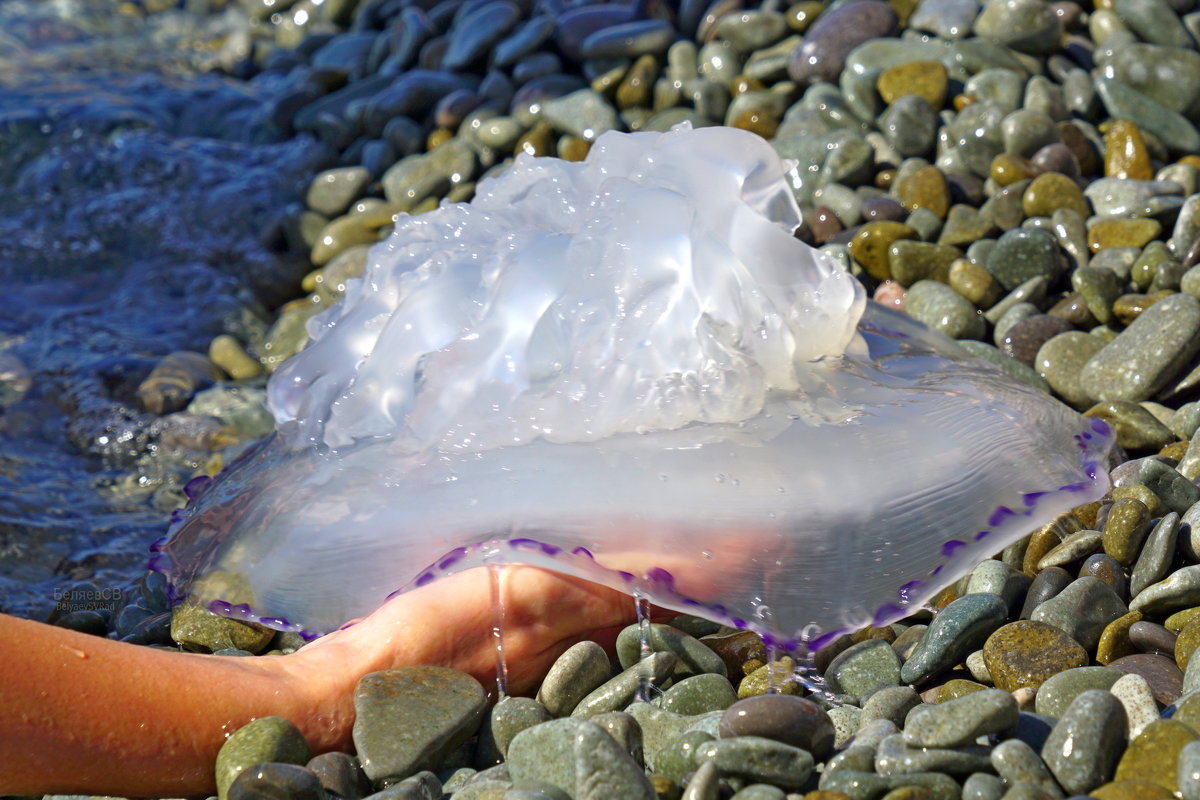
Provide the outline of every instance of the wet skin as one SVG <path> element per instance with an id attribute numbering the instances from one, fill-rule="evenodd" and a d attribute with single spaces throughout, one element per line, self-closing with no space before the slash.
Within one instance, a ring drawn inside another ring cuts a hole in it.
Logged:
<path id="1" fill-rule="evenodd" d="M 288 655 L 244 658 L 203 655 L 130 645 L 0 614 L 0 664 L 5 664 L 0 696 L 0 794 L 85 793 L 96 795 L 176 797 L 214 793 L 213 764 L 227 735 L 254 718 L 272 715 L 289 718 L 304 734 L 314 752 L 352 749 L 353 691 L 357 680 L 370 672 L 408 665 L 443 665 L 470 673 L 494 693 L 496 668 L 491 585 L 485 568 L 456 574 L 397 597 L 365 619 Z M 613 629 L 635 621 L 635 607 L 629 596 L 600 585 L 532 567 L 503 567 L 498 580 L 504 611 L 504 639 L 509 694 L 530 694 L 559 654 L 583 638 L 611 639 Z"/>

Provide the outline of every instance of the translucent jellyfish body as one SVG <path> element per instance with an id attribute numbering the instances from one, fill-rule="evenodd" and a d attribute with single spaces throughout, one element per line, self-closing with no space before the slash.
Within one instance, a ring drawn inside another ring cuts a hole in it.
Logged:
<path id="1" fill-rule="evenodd" d="M 799 218 L 782 163 L 764 140 L 732 128 L 680 129 L 664 134 L 604 134 L 583 163 L 521 157 L 501 178 L 480 182 L 475 200 L 402 220 L 340 305 L 310 323 L 311 345 L 273 375 L 268 392 L 278 431 L 201 491 L 151 558 L 180 591 L 223 613 L 315 635 L 377 608 L 391 594 L 482 563 L 528 563 L 599 581 L 666 606 L 765 633 L 784 646 L 803 638 L 816 648 L 840 631 L 898 620 L 985 558 L 1063 511 L 1104 494 L 1109 429 L 1012 380 L 906 317 L 866 303 L 861 286 L 829 258 L 791 237 Z"/>

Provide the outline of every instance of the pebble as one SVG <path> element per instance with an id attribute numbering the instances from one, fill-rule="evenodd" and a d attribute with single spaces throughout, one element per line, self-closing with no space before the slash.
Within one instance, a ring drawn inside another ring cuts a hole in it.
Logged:
<path id="1" fill-rule="evenodd" d="M 909 288 L 905 298 L 905 309 L 909 316 L 952 338 L 973 339 L 981 338 L 987 331 L 982 313 L 968 301 L 944 283 L 927 279 L 918 281 Z"/>
<path id="2" fill-rule="evenodd" d="M 769 739 L 755 736 L 740 736 L 731 738 L 723 738 L 703 744 L 695 748 L 693 759 L 697 767 L 708 761 L 714 762 L 721 774 L 753 782 L 764 782 L 789 790 L 801 789 L 812 773 L 814 765 L 814 758 L 808 751 Z"/>
<path id="3" fill-rule="evenodd" d="M 738 700 L 737 692 L 723 674 L 702 674 L 679 680 L 666 690 L 660 701 L 664 709 L 685 715 L 693 715 L 727 709 Z"/>
<path id="4" fill-rule="evenodd" d="M 1041 277 L 1051 281 L 1057 280 L 1062 268 L 1058 247 L 1053 235 L 1044 231 L 1028 229 L 1017 229 L 1004 233 L 989 254 L 985 265 L 987 269 L 1005 289 L 1011 291 L 1029 280 Z"/>
<path id="5" fill-rule="evenodd" d="M 1036 751 L 1025 742 L 1019 739 L 1008 739 L 993 748 L 990 760 L 993 767 L 1001 778 L 1011 787 L 1023 783 L 1030 784 L 1053 799 L 1061 797 L 1061 789 Z"/>
<path id="6" fill-rule="evenodd" d="M 218 615 L 199 605 L 187 603 L 176 607 L 171 613 L 170 636 L 174 641 L 185 649 L 196 652 L 214 652 L 218 650 L 233 648 L 256 654 L 264 650 L 275 635 L 275 631 L 258 624 L 236 620 Z"/>
<path id="7" fill-rule="evenodd" d="M 950 205 L 950 195 L 949 186 L 943 173 L 936 166 L 926 166 L 916 170 L 901 180 L 896 188 L 897 198 L 905 209 L 912 212 L 920 208 L 928 209 L 942 219 L 947 216 Z M 868 0 L 858 0 L 858 2 L 865 2 Z"/>
<path id="8" fill-rule="evenodd" d="M 1067 331 L 1050 338 L 1039 349 L 1034 358 L 1034 368 L 1063 399 L 1078 409 L 1091 405 L 1094 399 L 1081 385 L 1080 375 L 1086 362 L 1104 347 L 1104 340 L 1081 331 Z"/>
<path id="9" fill-rule="evenodd" d="M 1195 619 L 1184 626 L 1178 631 L 1174 651 L 1174 658 L 1180 668 L 1186 670 L 1189 665 L 1190 661 L 1200 648 L 1200 619 Z"/>
<path id="10" fill-rule="evenodd" d="M 354 201 L 361 197 L 371 178 L 369 172 L 361 166 L 334 168 L 320 173 L 314 178 L 307 191 L 306 202 L 309 208 L 327 217 L 336 217 L 346 212 Z"/>
<path id="11" fill-rule="evenodd" d="M 877 773 L 884 775 L 937 772 L 958 776 L 964 776 L 988 768 L 990 763 L 986 749 L 975 746 L 966 746 L 953 749 L 946 749 L 927 747 L 907 747 L 901 733 L 884 738 L 877 748 L 874 766 Z"/>
<path id="12" fill-rule="evenodd" d="M 1200 740 L 1200 735 L 1184 724 L 1170 719 L 1159 719 L 1147 725 L 1136 738 L 1130 741 L 1129 745 L 1117 766 L 1115 780 L 1135 780 L 1158 785 L 1170 793 L 1178 793 L 1181 787 L 1177 782 L 1177 763 L 1185 746 Z"/>
<path id="13" fill-rule="evenodd" d="M 1097 404 L 1084 412 L 1084 417 L 1104 419 L 1115 431 L 1118 445 L 1128 450 L 1158 450 L 1174 441 L 1173 433 L 1139 403 L 1127 401 L 1110 401 Z"/>
<path id="14" fill-rule="evenodd" d="M 1073 795 L 1086 793 L 1111 779 L 1125 746 L 1126 721 L 1123 705 L 1108 692 L 1100 690 L 1087 690 L 1078 695 L 1055 724 L 1041 751 L 1042 758 L 1062 788 Z"/>
<path id="15" fill-rule="evenodd" d="M 1034 368 L 1036 364 L 1036 357 L 1042 345 L 1057 335 L 1072 330 L 1072 324 L 1060 318 L 1042 314 L 1036 314 L 1019 321 L 1006 330 L 999 346 L 1001 351 L 1020 362 Z"/>
<path id="16" fill-rule="evenodd" d="M 1020 620 L 1003 626 L 989 636 L 983 646 L 984 661 L 997 688 L 1010 692 L 1025 686 L 1039 687 L 1050 677 L 1066 669 L 1083 666 L 1088 662 L 1087 653 L 1081 645 L 1057 627 L 1046 623 L 1032 620 Z"/>
<path id="17" fill-rule="evenodd" d="M 1145 678 L 1135 673 L 1125 673 L 1109 689 L 1110 693 L 1120 701 L 1125 709 L 1127 722 L 1127 739 L 1132 740 L 1150 723 L 1160 718 L 1157 702 Z"/>
<path id="18" fill-rule="evenodd" d="M 374 781 L 386 778 L 404 778 L 421 770 L 436 768 L 443 758 L 476 733 L 484 716 L 487 705 L 487 695 L 482 686 L 471 676 L 445 667 L 415 666 L 370 673 L 357 683 L 354 699 L 356 717 L 353 728 L 353 741 L 364 771 Z"/>
<path id="19" fill-rule="evenodd" d="M 895 12 L 889 5 L 878 0 L 858 0 L 863 4 L 852 7 L 845 5 L 824 11 L 807 31 L 802 45 L 794 51 L 788 63 L 788 77 L 803 87 L 817 81 L 836 82 L 844 66 L 847 55 L 859 45 L 869 40 L 891 35 L 895 31 L 898 20 Z"/>
<path id="20" fill-rule="evenodd" d="M 588 694 L 576 705 L 572 712 L 571 717 L 588 717 L 601 713 L 624 709 L 636 696 L 644 684 L 660 684 L 674 672 L 678 659 L 672 652 L 655 652 L 629 667 Z"/>
<path id="21" fill-rule="evenodd" d="M 1163 656 L 1143 653 L 1136 653 L 1113 660 L 1108 666 L 1126 672 L 1140 675 L 1145 679 L 1157 701 L 1164 706 L 1168 706 L 1177 701 L 1183 692 L 1184 674 L 1171 658 Z"/>
<path id="22" fill-rule="evenodd" d="M 1200 800 L 1200 742 L 1189 742 L 1180 752 L 1177 765 L 1176 780 L 1180 790 L 1182 800 Z"/>
<path id="23" fill-rule="evenodd" d="M 833 723 L 826 711 L 810 699 L 780 694 L 773 694 L 742 699 L 727 708 L 721 717 L 718 729 L 720 737 L 754 736 L 773 740 L 808 751 L 818 760 L 825 761 L 833 753 L 834 733 Z"/>
<path id="24" fill-rule="evenodd" d="M 921 279 L 930 278 L 942 283 L 948 282 L 950 270 L 955 261 L 961 259 L 962 253 L 958 248 L 928 242 L 903 239 L 897 239 L 888 249 L 888 269 L 893 279 L 908 288 Z"/>
<path id="25" fill-rule="evenodd" d="M 845 694 L 857 697 L 865 696 L 878 687 L 896 685 L 901 682 L 901 666 L 899 658 L 888 642 L 877 639 L 871 639 L 851 646 L 837 656 L 825 671 L 824 676 L 830 690 L 836 694 Z"/>
<path id="26" fill-rule="evenodd" d="M 543 680 L 536 699 L 555 717 L 568 716 L 583 698 L 607 681 L 612 669 L 607 655 L 601 646 L 587 639 L 572 646 L 557 659 Z"/>
<path id="27" fill-rule="evenodd" d="M 227 800 L 231 788 L 238 776 L 251 767 L 269 762 L 296 765 L 303 765 L 313 757 L 309 746 L 300 732 L 290 721 L 280 717 L 269 716 L 259 718 L 239 728 L 225 740 L 218 753 L 215 765 L 215 779 L 218 797 Z"/>
<path id="28" fill-rule="evenodd" d="M 1026 216 L 1050 216 L 1056 210 L 1062 208 L 1072 209 L 1084 217 L 1090 215 L 1090 209 L 1083 193 L 1076 182 L 1067 176 L 1056 172 L 1048 172 L 1035 177 L 1028 186 L 1022 196 L 1022 208 Z"/>
<path id="29" fill-rule="evenodd" d="M 1180 568 L 1165 579 L 1149 586 L 1133 598 L 1130 604 L 1130 610 L 1142 611 L 1146 613 L 1161 613 L 1200 605 L 1200 564 Z"/>
<path id="30" fill-rule="evenodd" d="M 995 689 L 984 689 L 956 699 L 929 706 L 923 706 L 913 712 L 906 721 L 902 741 L 913 747 L 947 748 L 968 745 L 980 736 L 1005 730 L 1016 724 L 1018 716 L 1017 704 L 1010 693 Z"/>
<path id="31" fill-rule="evenodd" d="M 330 752 L 315 756 L 305 766 L 316 775 L 321 785 L 327 792 L 335 794 L 345 800 L 360 800 L 372 793 L 372 785 L 354 756 L 338 752 Z"/>
<path id="32" fill-rule="evenodd" d="M 876 86 L 885 103 L 891 104 L 903 97 L 912 95 L 919 96 L 933 109 L 943 108 L 946 99 L 949 82 L 947 68 L 940 61 L 910 61 L 887 68 L 880 73 Z"/>
<path id="33" fill-rule="evenodd" d="M 899 682 L 907 684 L 919 684 L 941 673 L 959 663 L 970 653 L 976 649 L 1006 621 L 1008 610 L 1006 602 L 994 593 L 969 594 L 950 603 L 935 616 L 914 650 L 901 668 Z"/>
<path id="34" fill-rule="evenodd" d="M 862 705 L 862 722 L 877 719 L 885 719 L 898 726 L 902 726 L 909 712 L 922 702 L 920 697 L 911 686 L 894 686 L 879 689 L 873 692 Z"/>
<path id="35" fill-rule="evenodd" d="M 881 281 L 891 279 L 889 263 L 889 248 L 897 239 L 919 239 L 917 231 L 911 227 L 899 222 L 883 220 L 865 223 L 849 244 L 850 254 L 874 279 Z"/>
<path id="36" fill-rule="evenodd" d="M 488 715 L 478 738 L 476 749 L 476 763 L 482 768 L 487 768 L 504 760 L 511 741 L 522 730 L 547 721 L 552 718 L 547 709 L 534 699 L 515 696 L 507 696 L 497 702 Z"/>
<path id="37" fill-rule="evenodd" d="M 1079 578 L 1063 589 L 1058 595 L 1038 606 L 1031 616 L 1031 620 L 1052 625 L 1065 633 L 1085 648 L 1091 651 L 1095 648 L 1105 627 L 1111 622 L 1127 612 L 1125 604 L 1109 586 L 1100 580 L 1091 576 Z"/>
<path id="38" fill-rule="evenodd" d="M 1036 713 L 1055 718 L 1061 718 L 1074 698 L 1084 691 L 1097 689 L 1108 690 L 1124 675 L 1121 671 L 1103 666 L 1094 667 L 1086 666 L 1063 671 L 1045 681 L 1038 690 L 1035 702 Z"/>
<path id="39" fill-rule="evenodd" d="M 1134 499 L 1120 499 L 1111 506 L 1104 527 L 1103 543 L 1105 552 L 1114 558 L 1123 566 L 1132 566 L 1150 529 L 1150 511 L 1141 501 Z"/>
<path id="40" fill-rule="evenodd" d="M 646 642 L 652 652 L 671 652 L 677 659 L 673 675 L 677 679 L 709 673 L 721 676 L 726 676 L 725 662 L 715 653 L 694 637 L 665 624 L 651 623 L 646 628 Z M 616 649 L 618 660 L 623 668 L 629 668 L 642 660 L 642 627 L 635 624 L 626 627 L 619 634 L 616 641 Z"/>
<path id="41" fill-rule="evenodd" d="M 557 787 L 575 800 L 607 800 L 614 797 L 629 798 L 633 800 L 655 800 L 656 795 L 644 771 L 622 747 L 600 727 L 586 720 L 564 717 L 522 730 L 510 743 L 506 764 L 513 781 L 541 781 Z"/>
<path id="42" fill-rule="evenodd" d="M 288 763 L 260 763 L 244 769 L 231 784 L 226 795 L 230 800 L 265 800 L 269 798 L 287 798 L 297 800 L 325 800 L 325 793 L 321 783 L 316 775 L 304 767 Z"/>

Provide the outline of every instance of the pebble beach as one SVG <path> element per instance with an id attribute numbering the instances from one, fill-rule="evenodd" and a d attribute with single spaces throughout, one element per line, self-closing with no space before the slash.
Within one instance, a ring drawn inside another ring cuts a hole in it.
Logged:
<path id="1" fill-rule="evenodd" d="M 1 3 L 0 66 L 0 275 L 12 288 L 0 341 L 0 610 L 135 644 L 245 657 L 300 649 L 301 638 L 169 602 L 164 578 L 142 567 L 193 477 L 215 474 L 273 427 L 264 403 L 266 377 L 306 343 L 305 322 L 337 300 L 397 218 L 472 198 L 476 182 L 504 170 L 518 153 L 580 161 L 600 133 L 727 125 L 758 133 L 798 167 L 788 176 L 805 221 L 795 235 L 842 263 L 876 301 L 909 314 L 1005 372 L 1117 431 L 1109 495 L 1064 515 L 996 554 L 904 622 L 843 636 L 811 657 L 770 654 L 757 635 L 687 616 L 622 632 L 613 659 L 596 643 L 576 644 L 548 672 L 535 698 L 509 697 L 492 706 L 475 678 L 439 667 L 414 667 L 367 676 L 356 691 L 355 753 L 315 754 L 287 720 L 262 718 L 232 734 L 213 768 L 220 800 L 500 799 L 977 800 L 1200 800 L 1200 56 L 1200 6 L 1192 0 L 848 0 L 573 3 L 556 0 L 151 0 L 108 4 L 102 13 L 59 2 Z"/>

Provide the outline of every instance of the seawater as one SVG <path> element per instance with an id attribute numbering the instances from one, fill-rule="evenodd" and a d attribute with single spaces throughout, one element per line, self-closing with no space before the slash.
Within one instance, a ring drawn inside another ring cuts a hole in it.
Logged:
<path id="1" fill-rule="evenodd" d="M 148 544 L 163 533 L 182 478 L 192 465 L 168 460 L 150 416 L 142 413 L 133 392 L 159 358 L 175 350 L 205 351 L 212 336 L 227 331 L 250 341 L 265 331 L 270 306 L 293 294 L 308 264 L 287 255 L 275 228 L 329 154 L 308 140 L 272 141 L 263 123 L 272 88 L 209 71 L 217 59 L 236 60 L 247 45 L 245 21 L 232 10 L 146 14 L 131 5 L 89 0 L 0 0 L 0 611 L 44 619 L 70 588 L 124 586 L 145 567 Z"/>

